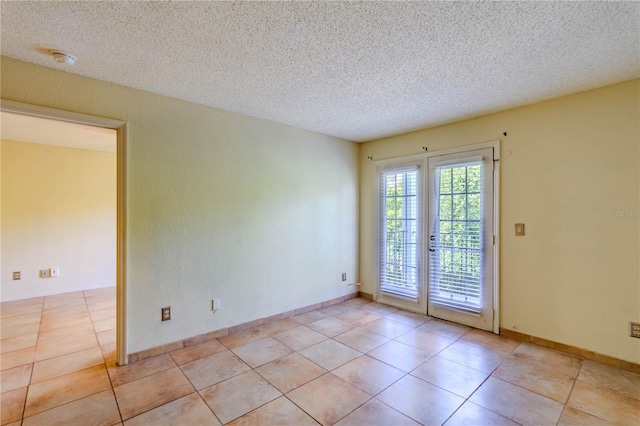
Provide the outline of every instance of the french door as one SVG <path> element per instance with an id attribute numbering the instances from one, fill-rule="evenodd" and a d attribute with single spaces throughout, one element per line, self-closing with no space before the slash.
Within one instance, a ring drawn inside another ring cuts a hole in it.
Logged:
<path id="1" fill-rule="evenodd" d="M 496 240 L 497 208 L 497 185 L 499 169 L 493 161 L 499 157 L 499 142 L 491 142 L 479 146 L 453 150 L 442 154 L 430 153 L 395 159 L 377 161 L 378 171 L 378 284 L 375 299 L 380 302 L 462 324 L 491 331 L 497 331 L 497 273 L 498 269 Z"/>
<path id="2" fill-rule="evenodd" d="M 427 257 L 428 261 L 427 288 L 428 315 L 486 330 L 493 330 L 494 301 L 493 278 L 494 264 L 493 260 L 494 230 L 494 186 L 493 147 L 478 150 L 428 157 L 428 194 Z"/>

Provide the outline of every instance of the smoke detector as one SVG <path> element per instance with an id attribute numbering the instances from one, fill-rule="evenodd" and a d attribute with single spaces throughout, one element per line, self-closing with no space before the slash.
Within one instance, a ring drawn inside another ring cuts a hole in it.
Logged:
<path id="1" fill-rule="evenodd" d="M 49 52 L 56 62 L 63 64 L 73 65 L 77 61 L 76 57 L 70 54 L 61 51 L 53 50 Z"/>

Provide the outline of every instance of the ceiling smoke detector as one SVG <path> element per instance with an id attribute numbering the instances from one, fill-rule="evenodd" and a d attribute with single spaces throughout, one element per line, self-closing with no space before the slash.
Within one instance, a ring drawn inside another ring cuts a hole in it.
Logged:
<path id="1" fill-rule="evenodd" d="M 77 60 L 75 56 L 59 51 L 50 51 L 50 53 L 56 62 L 60 63 L 61 64 L 67 64 L 71 65 L 75 64 L 76 60 Z"/>

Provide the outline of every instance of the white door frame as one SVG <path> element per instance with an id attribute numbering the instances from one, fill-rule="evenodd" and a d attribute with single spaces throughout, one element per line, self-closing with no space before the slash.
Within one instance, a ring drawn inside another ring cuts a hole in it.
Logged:
<path id="1" fill-rule="evenodd" d="M 380 239 L 379 220 L 379 183 L 378 174 L 381 166 L 392 164 L 398 164 L 423 160 L 422 171 L 428 170 L 428 158 L 438 156 L 459 153 L 487 148 L 493 148 L 493 163 L 494 167 L 493 192 L 493 229 L 494 233 L 493 248 L 493 280 L 492 284 L 494 313 L 492 331 L 499 335 L 500 313 L 499 296 L 500 292 L 499 283 L 499 274 L 500 210 L 500 139 L 477 144 L 430 152 L 395 158 L 376 160 L 376 175 L 374 188 L 375 212 L 375 256 L 376 261 L 374 275 L 376 282 L 373 296 L 377 300 L 379 296 L 379 243 Z M 422 292 L 421 300 L 427 300 L 427 273 L 423 273 L 421 282 Z M 423 221 L 428 221 L 428 197 L 423 196 Z M 421 259 L 424 271 L 428 267 L 427 250 L 423 250 Z M 428 188 L 428 173 L 424 172 L 423 177 L 423 188 Z M 423 226 L 422 230 L 428 229 Z"/>
<path id="2" fill-rule="evenodd" d="M 33 105 L 1 99 L 0 104 L 1 111 L 42 118 L 116 130 L 117 134 L 117 167 L 116 234 L 116 301 L 117 305 L 116 314 L 116 357 L 118 365 L 125 365 L 128 361 L 126 334 L 126 220 L 126 157 L 127 123 L 123 121 L 99 117 L 78 113 Z"/>

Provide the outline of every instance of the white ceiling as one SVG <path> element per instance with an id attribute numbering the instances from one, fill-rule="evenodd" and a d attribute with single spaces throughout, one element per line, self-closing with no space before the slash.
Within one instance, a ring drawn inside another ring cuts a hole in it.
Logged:
<path id="1" fill-rule="evenodd" d="M 17 114 L 1 111 L 0 116 L 0 139 L 13 141 L 66 147 L 111 152 L 116 152 L 117 134 L 116 130 L 90 126 L 79 124 Z"/>
<path id="2" fill-rule="evenodd" d="M 2 55 L 94 78 L 294 126 L 354 141 L 370 140 L 485 114 L 640 77 L 640 2 L 184 2 L 38 2 L 0 2 Z M 60 65 L 41 51 L 51 48 L 62 49 L 79 57 L 75 66 Z"/>

